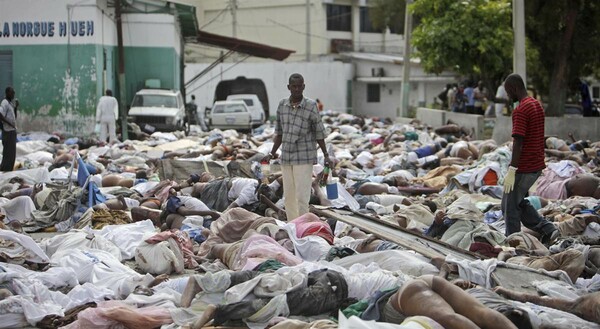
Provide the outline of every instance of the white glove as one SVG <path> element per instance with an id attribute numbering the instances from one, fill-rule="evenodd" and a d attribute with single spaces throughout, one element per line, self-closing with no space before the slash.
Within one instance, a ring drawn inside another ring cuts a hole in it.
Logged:
<path id="1" fill-rule="evenodd" d="M 504 193 L 509 193 L 513 190 L 515 181 L 515 176 L 517 168 L 512 166 L 509 166 L 508 171 L 504 179 Z"/>

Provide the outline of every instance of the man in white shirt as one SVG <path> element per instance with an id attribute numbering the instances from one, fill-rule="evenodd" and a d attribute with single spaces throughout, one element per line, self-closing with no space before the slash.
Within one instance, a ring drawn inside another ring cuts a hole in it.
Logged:
<path id="1" fill-rule="evenodd" d="M 100 141 L 106 142 L 107 137 L 109 136 L 109 142 L 112 143 L 117 140 L 116 135 L 116 124 L 115 122 L 118 115 L 118 103 L 116 99 L 112 96 L 112 92 L 109 88 L 106 91 L 106 96 L 100 97 L 97 107 L 96 114 L 96 123 L 100 125 Z"/>
<path id="2" fill-rule="evenodd" d="M 2 161 L 0 165 L 0 171 L 5 172 L 13 170 L 16 156 L 16 139 L 17 135 L 16 128 L 16 111 L 18 107 L 18 102 L 15 98 L 15 90 L 11 87 L 7 87 L 5 90 L 5 99 L 2 100 L 0 104 L 0 121 L 2 125 L 2 133 L 3 155 Z"/>
<path id="3" fill-rule="evenodd" d="M 499 117 L 503 116 L 503 110 L 506 105 L 508 101 L 508 96 L 507 94 L 504 85 L 504 81 L 498 88 L 495 97 L 495 105 L 494 103 L 495 113 L 496 117 Z"/>

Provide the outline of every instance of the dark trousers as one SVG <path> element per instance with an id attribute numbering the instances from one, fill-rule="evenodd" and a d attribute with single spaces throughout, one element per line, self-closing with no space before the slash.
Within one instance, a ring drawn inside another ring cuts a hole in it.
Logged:
<path id="1" fill-rule="evenodd" d="M 554 225 L 539 214 L 526 198 L 528 195 L 528 191 L 540 175 L 541 171 L 536 173 L 516 173 L 515 178 L 514 189 L 509 193 L 504 193 L 501 205 L 504 217 L 507 237 L 511 234 L 521 231 L 521 223 L 528 228 L 544 235 L 549 235 L 556 229 Z"/>
<path id="2" fill-rule="evenodd" d="M 12 131 L 2 131 L 3 156 L 2 161 L 0 165 L 0 171 L 4 172 L 13 171 L 16 155 L 16 146 L 17 134 L 16 129 Z"/>

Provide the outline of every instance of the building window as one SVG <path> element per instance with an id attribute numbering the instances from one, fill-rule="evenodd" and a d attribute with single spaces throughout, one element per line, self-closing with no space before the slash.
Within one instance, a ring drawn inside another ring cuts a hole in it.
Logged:
<path id="1" fill-rule="evenodd" d="M 373 33 L 379 33 L 383 32 L 379 29 L 375 29 L 370 18 L 369 12 L 369 8 L 367 7 L 361 7 L 360 10 L 360 32 Z"/>
<path id="2" fill-rule="evenodd" d="M 592 94 L 593 94 L 592 98 L 595 99 L 596 99 L 600 98 L 600 87 L 596 86 L 595 85 L 592 89 Z"/>
<path id="3" fill-rule="evenodd" d="M 327 4 L 326 10 L 327 18 L 327 31 L 351 31 L 351 6 L 339 5 Z"/>
<path id="4" fill-rule="evenodd" d="M 370 103 L 376 103 L 380 102 L 380 84 L 367 84 L 367 102 Z"/>

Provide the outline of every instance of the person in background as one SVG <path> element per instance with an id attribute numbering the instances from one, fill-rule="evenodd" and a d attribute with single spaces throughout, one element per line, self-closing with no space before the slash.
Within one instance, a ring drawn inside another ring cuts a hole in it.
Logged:
<path id="1" fill-rule="evenodd" d="M 316 100 L 319 113 L 320 111 L 321 113 L 324 109 L 324 106 L 322 102 L 317 98 Z"/>
<path id="2" fill-rule="evenodd" d="M 267 162 L 276 157 L 276 153 L 279 147 L 282 146 L 282 154 L 281 158 L 286 215 L 289 222 L 308 212 L 311 189 L 313 164 L 317 162 L 317 143 L 324 155 L 324 165 L 328 167 L 331 165 L 325 142 L 325 129 L 320 117 L 316 101 L 302 96 L 305 88 L 304 79 L 301 74 L 295 73 L 290 76 L 287 88 L 290 92 L 290 97 L 282 99 L 279 103 L 277 114 L 277 121 L 273 146 L 270 154 L 264 157 L 263 162 Z"/>
<path id="3" fill-rule="evenodd" d="M 100 136 L 99 138 L 102 142 L 106 142 L 108 136 L 110 144 L 117 141 L 116 132 L 116 122 L 118 111 L 118 103 L 115 97 L 112 96 L 112 92 L 109 88 L 105 91 L 106 95 L 101 97 L 98 103 L 96 111 L 96 123 L 100 125 Z"/>
<path id="4" fill-rule="evenodd" d="M 466 99 L 466 106 L 465 104 L 466 113 L 470 114 L 474 114 L 475 112 L 475 106 L 474 89 L 472 86 L 472 82 L 468 81 L 464 90 L 464 94 Z"/>
<path id="5" fill-rule="evenodd" d="M 17 140 L 16 121 L 16 114 L 19 103 L 15 98 L 15 90 L 10 86 L 5 89 L 5 97 L 0 104 L 0 119 L 2 126 L 2 133 L 3 155 L 2 161 L 0 165 L 0 171 L 4 172 L 13 171 L 16 155 L 16 144 Z"/>
<path id="6" fill-rule="evenodd" d="M 504 191 L 501 205 L 506 225 L 506 236 L 520 232 L 522 223 L 528 228 L 541 234 L 541 242 L 550 243 L 558 238 L 559 232 L 553 224 L 539 214 L 526 198 L 529 190 L 538 178 L 545 167 L 544 143 L 544 111 L 541 104 L 533 97 L 528 96 L 524 83 L 520 75 L 516 74 L 510 74 L 505 81 L 505 88 L 508 96 L 511 101 L 520 103 L 512 113 L 512 124 L 513 149 L 509 168 L 504 180 Z"/>
<path id="7" fill-rule="evenodd" d="M 484 105 L 487 101 L 487 89 L 483 86 L 483 81 L 479 81 L 476 88 L 475 88 L 473 92 L 474 104 L 474 113 L 479 115 L 483 115 L 484 113 L 483 107 Z"/>
<path id="8" fill-rule="evenodd" d="M 499 117 L 503 116 L 503 111 L 506 106 L 508 102 L 508 96 L 505 89 L 503 81 L 498 88 L 496 93 L 494 102 L 495 116 Z"/>

